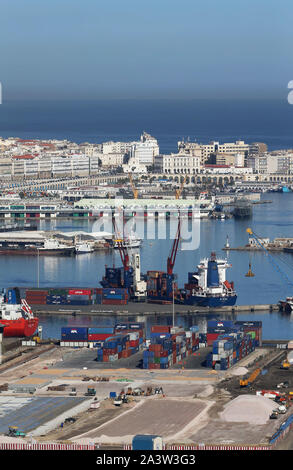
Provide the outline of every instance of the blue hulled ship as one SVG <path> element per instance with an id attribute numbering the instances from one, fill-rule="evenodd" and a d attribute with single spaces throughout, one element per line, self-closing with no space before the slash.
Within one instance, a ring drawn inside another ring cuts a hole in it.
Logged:
<path id="1" fill-rule="evenodd" d="M 211 257 L 203 259 L 197 267 L 198 271 L 196 272 L 188 273 L 188 284 L 185 284 L 185 289 L 186 293 L 185 304 L 195 305 L 207 307 L 211 307 L 232 306 L 236 304 L 237 295 L 234 289 L 234 283 L 226 281 L 226 270 L 232 266 L 224 259 L 217 259 L 215 253 L 211 253 Z"/>

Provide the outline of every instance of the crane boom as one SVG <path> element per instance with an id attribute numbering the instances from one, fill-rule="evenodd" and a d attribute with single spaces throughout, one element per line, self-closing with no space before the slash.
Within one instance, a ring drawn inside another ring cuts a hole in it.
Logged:
<path id="1" fill-rule="evenodd" d="M 127 249 L 124 245 L 124 241 L 123 238 L 121 239 L 114 216 L 112 218 L 113 227 L 116 235 L 116 242 L 118 246 L 119 251 L 122 263 L 125 271 L 128 271 L 129 269 L 129 257 Z"/>
<path id="2" fill-rule="evenodd" d="M 275 261 L 273 257 L 261 242 L 258 236 L 253 232 L 251 228 L 247 228 L 246 230 L 248 234 L 252 236 L 256 241 L 259 246 L 267 253 L 269 260 L 273 265 L 274 267 L 281 275 L 286 281 L 288 284 L 292 286 L 293 284 L 293 283 L 289 278 L 282 270 L 279 266 Z"/>
<path id="3" fill-rule="evenodd" d="M 179 213 L 177 232 L 173 243 L 171 252 L 167 260 L 167 273 L 168 275 L 172 275 L 173 274 L 173 270 L 175 263 L 177 253 L 180 239 L 180 234 L 181 226 L 180 215 Z"/>

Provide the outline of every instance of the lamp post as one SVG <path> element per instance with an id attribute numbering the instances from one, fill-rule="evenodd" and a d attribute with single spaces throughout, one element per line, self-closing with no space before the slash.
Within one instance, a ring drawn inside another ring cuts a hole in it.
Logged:
<path id="1" fill-rule="evenodd" d="M 172 281 L 172 285 L 173 297 L 173 305 L 172 303 L 173 311 L 173 328 L 175 325 L 175 312 L 174 305 L 175 307 L 174 300 L 174 281 Z"/>
<path id="2" fill-rule="evenodd" d="M 39 265 L 39 249 L 37 246 L 37 286 L 39 289 L 39 279 L 40 275 L 39 270 L 40 272 Z"/>

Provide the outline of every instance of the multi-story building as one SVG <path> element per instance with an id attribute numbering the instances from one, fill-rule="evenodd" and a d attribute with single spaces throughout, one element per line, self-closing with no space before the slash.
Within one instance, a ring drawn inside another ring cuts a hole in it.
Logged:
<path id="1" fill-rule="evenodd" d="M 189 174 L 191 175 L 199 173 L 201 168 L 201 161 L 200 156 L 191 155 L 180 153 L 176 154 L 172 154 L 168 155 L 161 155 L 155 156 L 154 161 L 154 169 L 156 173 L 173 174 Z"/>
<path id="2" fill-rule="evenodd" d="M 195 152 L 201 152 L 201 165 L 203 165 L 209 160 L 212 155 L 227 154 L 243 154 L 245 158 L 249 153 L 250 146 L 243 141 L 238 140 L 234 143 L 225 143 L 221 144 L 217 141 L 213 141 L 208 144 L 199 144 L 195 142 L 178 141 L 178 149 L 179 153 L 191 154 L 191 156 Z"/>
<path id="3" fill-rule="evenodd" d="M 116 167 L 116 168 L 120 166 L 124 163 L 125 154 L 123 153 L 109 153 L 105 154 L 101 154 L 97 155 L 101 162 L 103 168 L 104 167 Z"/>
<path id="4" fill-rule="evenodd" d="M 247 159 L 247 166 L 253 169 L 254 174 L 255 173 L 265 174 L 268 173 L 293 174 L 293 152 L 272 152 L 267 154 L 257 155 L 249 155 Z"/>

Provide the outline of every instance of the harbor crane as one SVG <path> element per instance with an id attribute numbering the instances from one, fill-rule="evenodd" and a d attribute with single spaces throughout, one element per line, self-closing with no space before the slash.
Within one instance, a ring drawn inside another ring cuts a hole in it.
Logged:
<path id="1" fill-rule="evenodd" d="M 115 219 L 115 216 L 112 217 L 112 222 L 114 230 L 116 237 L 116 241 L 119 251 L 121 260 L 125 271 L 129 271 L 129 257 L 127 248 L 125 247 L 123 238 L 121 238 Z"/>
<path id="2" fill-rule="evenodd" d="M 183 190 L 183 188 L 187 178 L 187 175 L 185 175 L 183 181 L 181 183 L 180 188 L 175 190 L 175 198 L 178 199 L 179 199 Z"/>
<path id="3" fill-rule="evenodd" d="M 258 236 L 255 234 L 251 228 L 246 228 L 246 232 L 254 238 L 258 244 L 268 256 L 268 258 L 271 263 L 278 272 L 285 280 L 290 286 L 293 286 L 293 283 L 289 278 L 283 271 L 279 266 L 277 262 L 275 261 L 273 257 L 265 247 Z M 246 277 L 254 277 L 250 275 Z M 250 267 L 251 269 L 251 264 Z"/>

